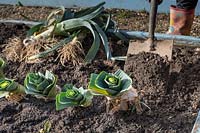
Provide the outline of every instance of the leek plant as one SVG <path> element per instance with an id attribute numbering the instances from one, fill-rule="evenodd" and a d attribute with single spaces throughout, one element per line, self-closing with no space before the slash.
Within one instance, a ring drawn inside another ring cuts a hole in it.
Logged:
<path id="1" fill-rule="evenodd" d="M 13 80 L 5 78 L 4 79 L 0 79 L 0 98 L 6 97 L 9 101 L 9 99 L 12 100 L 19 101 L 24 98 L 20 96 L 23 96 L 25 93 L 25 89 L 24 87 Z"/>
<path id="2" fill-rule="evenodd" d="M 103 95 L 107 97 L 109 102 L 115 106 L 117 106 L 113 108 L 115 109 L 127 110 L 131 108 L 129 108 L 129 103 L 135 104 L 135 106 L 138 112 L 140 112 L 142 111 L 139 100 L 137 92 L 132 86 L 132 79 L 123 71 L 119 69 L 114 74 L 103 71 L 99 74 L 92 73 L 90 77 L 90 80 L 88 88 L 93 94 L 94 95 Z"/>
<path id="3" fill-rule="evenodd" d="M 58 89 L 56 85 L 57 81 L 57 76 L 47 70 L 46 69 L 45 75 L 39 72 L 37 73 L 28 73 L 26 77 L 24 82 L 25 90 L 26 94 L 30 94 L 40 98 L 49 99 L 55 99 L 56 94 Z"/>
<path id="4" fill-rule="evenodd" d="M 89 89 L 95 94 L 99 94 L 104 95 L 110 97 L 115 97 L 122 94 L 124 92 L 130 89 L 132 84 L 132 80 L 126 73 L 119 69 L 114 74 L 103 71 L 99 74 L 92 73 L 90 79 L 89 85 Z"/>
<path id="5" fill-rule="evenodd" d="M 79 89 L 74 86 L 70 84 L 66 84 L 63 88 L 62 90 L 63 91 L 58 94 L 57 93 L 56 100 L 56 110 L 61 110 L 67 107 L 76 106 L 81 106 L 86 107 L 90 105 L 91 105 L 93 96 L 89 90 L 86 90 L 81 87 L 80 89 L 79 87 Z"/>
<path id="6" fill-rule="evenodd" d="M 83 40 L 87 35 L 87 33 L 90 33 L 93 37 L 93 42 L 88 52 L 85 56 L 85 61 L 87 62 L 91 62 L 95 57 L 99 49 L 101 43 L 103 44 L 105 51 L 107 59 L 111 59 L 112 57 L 111 52 L 109 46 L 108 38 L 105 32 L 109 29 L 116 29 L 116 23 L 112 20 L 111 19 L 111 15 L 104 11 L 104 7 L 105 1 L 97 5 L 96 5 L 96 6 L 84 9 L 77 12 L 72 12 L 74 11 L 67 10 L 66 11 L 64 7 L 62 7 L 54 11 L 48 16 L 46 21 L 45 22 L 41 22 L 40 24 L 33 27 L 28 31 L 28 34 L 31 39 L 29 40 L 37 40 L 41 38 L 48 38 L 54 36 L 62 36 L 66 38 L 59 43 L 38 54 L 31 56 L 30 56 L 29 60 L 35 59 L 37 58 L 41 58 L 63 47 L 73 40 L 73 38 L 77 38 L 77 40 Z M 26 41 L 27 39 L 24 40 L 24 44 L 26 47 L 28 41 Z M 115 35 L 118 36 L 120 35 Z"/>
<path id="7" fill-rule="evenodd" d="M 4 76 L 3 70 L 5 66 L 5 62 L 1 57 L 0 60 L 0 79 L 5 77 Z"/>

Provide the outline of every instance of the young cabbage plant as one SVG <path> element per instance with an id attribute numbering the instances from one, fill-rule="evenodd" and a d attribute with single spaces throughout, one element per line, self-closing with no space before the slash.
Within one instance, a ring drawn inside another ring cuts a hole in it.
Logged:
<path id="1" fill-rule="evenodd" d="M 107 97 L 109 103 L 114 105 L 113 111 L 118 110 L 128 110 L 129 108 L 129 104 L 135 104 L 135 106 L 138 112 L 142 112 L 137 92 L 132 86 L 132 79 L 123 71 L 119 69 L 114 74 L 103 71 L 99 74 L 91 74 L 89 85 L 89 90 L 95 95 L 103 95 Z M 111 107 L 109 106 L 108 106 L 109 108 Z"/>
<path id="2" fill-rule="evenodd" d="M 4 76 L 3 70 L 5 66 L 5 62 L 1 57 L 0 60 L 0 79 L 5 77 Z"/>
<path id="3" fill-rule="evenodd" d="M 0 98 L 6 97 L 8 100 L 15 101 L 19 101 L 23 99 L 25 94 L 25 90 L 24 86 L 23 86 L 19 84 L 13 80 L 5 78 L 4 79 L 0 79 Z"/>
<path id="4" fill-rule="evenodd" d="M 55 99 L 55 97 L 57 93 L 58 89 L 56 85 L 57 81 L 57 76 L 47 70 L 46 69 L 45 75 L 39 72 L 37 73 L 31 73 L 27 74 L 27 75 L 24 82 L 25 90 L 26 94 L 30 94 L 35 96 L 39 98 L 50 99 Z"/>
<path id="5" fill-rule="evenodd" d="M 89 90 L 86 90 L 81 87 L 80 89 L 79 87 L 79 89 L 74 86 L 70 84 L 66 84 L 63 88 L 62 93 L 61 91 L 58 95 L 57 93 L 56 100 L 56 110 L 61 110 L 68 107 L 75 106 L 81 106 L 86 107 L 90 105 L 91 105 L 93 96 Z"/>

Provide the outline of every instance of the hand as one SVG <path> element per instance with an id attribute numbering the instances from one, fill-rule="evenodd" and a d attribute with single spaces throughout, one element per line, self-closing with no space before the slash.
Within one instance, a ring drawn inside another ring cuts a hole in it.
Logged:
<path id="1" fill-rule="evenodd" d="M 163 1 L 164 0 L 162 0 L 157 0 L 159 6 Z M 150 0 L 146 0 L 150 2 L 152 1 Z"/>

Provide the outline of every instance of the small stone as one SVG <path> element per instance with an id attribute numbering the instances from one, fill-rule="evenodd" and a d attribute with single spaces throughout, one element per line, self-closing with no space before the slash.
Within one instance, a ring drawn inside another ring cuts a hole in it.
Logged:
<path id="1" fill-rule="evenodd" d="M 64 122 L 63 121 L 59 121 L 59 125 L 60 127 L 64 127 Z"/>
<path id="2" fill-rule="evenodd" d="M 84 121 L 81 121 L 80 120 L 79 125 L 84 125 Z"/>
<path id="3" fill-rule="evenodd" d="M 70 120 L 64 120 L 64 124 L 65 126 L 69 124 L 70 122 Z"/>

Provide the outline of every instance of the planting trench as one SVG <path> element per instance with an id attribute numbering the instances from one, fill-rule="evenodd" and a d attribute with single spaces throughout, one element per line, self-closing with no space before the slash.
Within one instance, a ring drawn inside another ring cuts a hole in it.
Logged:
<path id="1" fill-rule="evenodd" d="M 80 64 L 75 67 L 72 63 L 68 62 L 65 68 L 51 56 L 42 63 L 32 64 L 27 64 L 23 62 L 15 61 L 7 61 L 7 65 L 5 69 L 5 73 L 6 77 L 11 78 L 22 84 L 26 74 L 33 71 L 38 72 L 38 71 L 43 72 L 46 70 L 50 70 L 58 76 L 58 84 L 62 86 L 66 83 L 72 83 L 79 87 L 82 86 L 86 87 L 89 80 L 90 73 L 98 73 L 103 70 L 110 72 L 114 72 L 119 68 L 124 69 L 130 75 L 134 82 L 133 85 L 139 92 L 142 101 L 148 105 L 152 110 L 145 109 L 143 113 L 139 115 L 134 112 L 119 112 L 113 115 L 107 114 L 106 111 L 106 98 L 99 96 L 94 98 L 92 106 L 86 108 L 78 107 L 65 109 L 61 111 L 55 111 L 55 102 L 44 102 L 43 100 L 39 100 L 31 96 L 28 96 L 19 103 L 15 103 L 9 102 L 4 99 L 0 99 L 0 132 L 14 132 L 19 133 L 38 132 L 43 126 L 46 120 L 48 120 L 52 123 L 51 133 L 70 132 L 152 132 L 189 132 L 191 131 L 200 106 L 200 55 L 195 53 L 192 48 L 174 48 L 172 61 L 169 62 L 157 55 L 146 53 L 142 53 L 138 55 L 130 55 L 126 64 L 119 62 L 109 62 L 102 59 L 96 59 L 90 64 Z M 17 36 L 23 39 L 25 36 L 26 26 L 22 25 L 11 25 L 0 24 L 0 44 L 1 57 L 5 59 L 6 55 L 2 52 L 6 45 L 8 39 Z M 126 55 L 126 50 L 120 52 L 115 50 L 121 48 L 127 49 L 126 45 L 113 42 L 113 54 Z"/>

